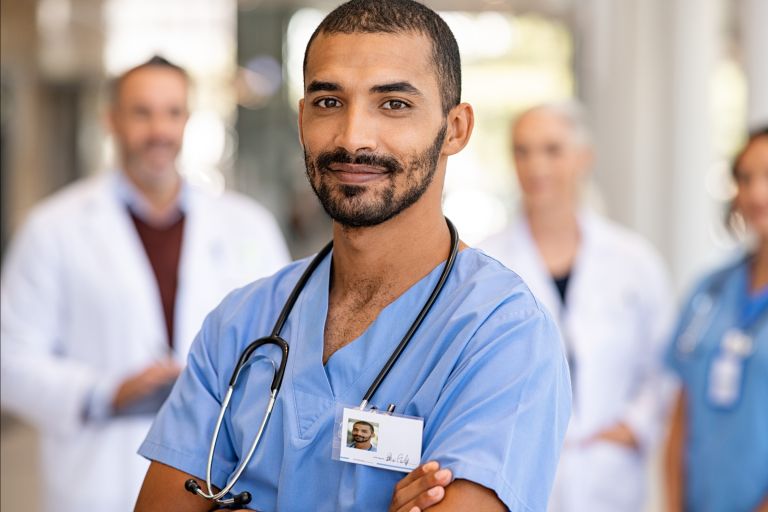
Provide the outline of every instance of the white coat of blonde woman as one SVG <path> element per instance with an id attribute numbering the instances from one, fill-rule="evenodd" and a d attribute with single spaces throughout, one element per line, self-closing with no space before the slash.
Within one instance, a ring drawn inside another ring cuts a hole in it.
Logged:
<path id="1" fill-rule="evenodd" d="M 550 501 L 550 512 L 631 512 L 644 510 L 647 491 L 648 456 L 658 440 L 668 400 L 666 381 L 659 376 L 673 299 L 662 261 L 648 241 L 579 205 L 579 191 L 591 159 L 589 140 L 575 105 L 546 105 L 529 110 L 517 119 L 513 131 L 513 152 L 523 195 L 522 214 L 509 227 L 478 246 L 520 275 L 557 321 L 566 344 L 573 386 L 573 412 Z M 565 283 L 563 298 L 554 279 Z"/>

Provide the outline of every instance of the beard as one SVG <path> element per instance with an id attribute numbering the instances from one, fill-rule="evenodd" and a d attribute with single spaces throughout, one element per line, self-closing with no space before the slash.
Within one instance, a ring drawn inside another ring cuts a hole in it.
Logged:
<path id="1" fill-rule="evenodd" d="M 415 203 L 426 191 L 434 176 L 448 126 L 444 122 L 431 145 L 405 162 L 400 161 L 390 155 L 383 154 L 365 154 L 353 155 L 341 148 L 328 152 L 321 153 L 315 158 L 304 150 L 307 177 L 314 191 L 328 215 L 342 226 L 354 228 L 375 226 L 389 220 Z M 333 184 L 329 174 L 333 172 L 329 168 L 333 163 L 368 165 L 385 169 L 386 181 L 383 190 L 368 190 L 374 188 L 364 185 L 342 184 Z M 398 187 L 398 180 L 402 176 L 405 184 Z M 366 192 L 375 197 L 366 198 Z"/>
<path id="2" fill-rule="evenodd" d="M 169 138 L 162 138 L 156 137 L 144 141 L 138 146 L 132 148 L 122 147 L 122 158 L 124 165 L 132 170 L 135 178 L 141 182 L 144 186 L 152 188 L 163 185 L 169 182 L 174 182 L 176 178 L 176 161 L 181 150 L 180 141 L 175 141 Z M 159 150 L 159 154 L 154 153 Z"/>

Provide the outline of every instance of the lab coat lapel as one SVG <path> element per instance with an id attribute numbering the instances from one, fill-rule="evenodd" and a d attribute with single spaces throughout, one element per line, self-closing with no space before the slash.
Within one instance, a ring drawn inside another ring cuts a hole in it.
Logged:
<path id="1" fill-rule="evenodd" d="M 604 251 L 600 251 L 601 236 L 600 227 L 593 214 L 585 211 L 580 213 L 578 220 L 580 229 L 581 244 L 572 268 L 567 294 L 567 303 L 571 305 L 565 312 L 563 316 L 564 328 L 568 333 L 571 348 L 575 353 L 577 358 L 584 357 L 585 353 L 591 350 L 593 344 L 589 341 L 595 338 L 595 330 L 604 327 L 597 324 L 593 319 L 603 317 L 605 296 L 599 296 L 594 288 L 596 283 L 603 283 L 603 288 L 611 286 L 615 283 L 605 283 L 603 277 L 607 271 L 605 265 L 610 264 L 603 255 Z"/>
<path id="2" fill-rule="evenodd" d="M 544 305 L 558 325 L 562 329 L 562 321 L 563 309 L 559 295 L 551 277 L 541 257 L 531 233 L 526 219 L 522 216 L 513 228 L 512 235 L 512 250 L 516 255 L 515 264 L 511 269 L 520 275 L 535 295 Z"/>
<path id="3" fill-rule="evenodd" d="M 184 228 L 178 272 L 178 287 L 176 295 L 174 334 L 174 354 L 183 364 L 190 346 L 201 326 L 200 322 L 218 303 L 228 290 L 222 289 L 222 276 L 233 263 L 226 261 L 226 242 L 221 239 L 211 216 L 213 213 L 204 193 L 189 186 L 187 190 L 187 197 Z"/>
<path id="4" fill-rule="evenodd" d="M 112 287 L 112 294 L 121 294 L 119 301 L 135 310 L 141 310 L 131 318 L 143 318 L 141 325 L 131 325 L 132 333 L 125 332 L 128 339 L 123 340 L 126 358 L 130 359 L 129 354 L 145 354 L 149 352 L 154 359 L 164 357 L 167 343 L 163 335 L 165 327 L 159 293 L 152 269 L 141 241 L 131 220 L 126 207 L 117 196 L 113 174 L 109 174 L 94 183 L 97 189 L 88 208 L 93 208 L 93 213 L 88 216 L 88 229 L 93 230 L 93 235 L 87 238 L 92 241 L 91 249 L 99 254 L 99 259 L 110 274 L 110 278 L 121 283 Z M 144 355 L 137 360 L 147 361 Z"/>

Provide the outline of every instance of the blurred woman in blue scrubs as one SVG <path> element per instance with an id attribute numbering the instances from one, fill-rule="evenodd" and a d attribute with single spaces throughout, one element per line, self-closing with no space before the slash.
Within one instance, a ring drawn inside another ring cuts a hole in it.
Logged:
<path id="1" fill-rule="evenodd" d="M 668 509 L 672 511 L 737 512 L 768 511 L 768 126 L 753 135 L 735 160 L 732 172 L 737 188 L 731 221 L 741 218 L 755 239 L 744 256 L 706 277 L 699 283 L 683 311 L 667 359 L 682 382 L 673 416 L 666 456 Z"/>

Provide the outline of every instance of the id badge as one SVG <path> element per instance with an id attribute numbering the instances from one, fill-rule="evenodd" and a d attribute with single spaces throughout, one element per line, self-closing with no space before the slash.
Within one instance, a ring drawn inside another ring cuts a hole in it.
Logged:
<path id="1" fill-rule="evenodd" d="M 710 368 L 709 377 L 708 395 L 710 402 L 714 405 L 722 407 L 731 407 L 737 400 L 740 393 L 741 377 L 743 364 L 743 360 L 733 354 L 721 352 L 713 361 Z"/>
<path id="2" fill-rule="evenodd" d="M 356 407 L 348 407 L 338 406 L 336 416 L 332 458 L 344 462 L 364 465 L 408 473 L 420 464 L 421 457 L 423 426 L 423 419 L 421 418 L 373 410 L 361 410 Z"/>
<path id="3" fill-rule="evenodd" d="M 708 399 L 713 405 L 721 407 L 729 407 L 734 405 L 740 397 L 742 376 L 746 359 L 750 357 L 754 349 L 754 343 L 750 336 L 738 329 L 731 329 L 726 332 L 721 342 L 719 350 L 711 365 L 708 377 Z"/>

